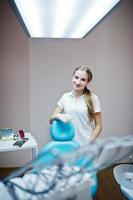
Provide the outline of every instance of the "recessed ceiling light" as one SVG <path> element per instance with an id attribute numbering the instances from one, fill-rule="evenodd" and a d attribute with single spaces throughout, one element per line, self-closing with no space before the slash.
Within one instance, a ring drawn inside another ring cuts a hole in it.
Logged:
<path id="1" fill-rule="evenodd" d="M 18 11 L 21 16 L 31 38 L 83 38 L 101 19 L 121 0 L 10 0 L 16 7 Z"/>

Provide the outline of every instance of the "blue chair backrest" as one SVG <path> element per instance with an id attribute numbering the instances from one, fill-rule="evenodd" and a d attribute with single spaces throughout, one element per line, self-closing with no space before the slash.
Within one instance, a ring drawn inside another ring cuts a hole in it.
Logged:
<path id="1" fill-rule="evenodd" d="M 47 163 L 52 163 L 55 159 L 56 158 L 60 155 L 64 153 L 68 153 L 73 151 L 79 148 L 80 146 L 77 142 L 73 141 L 72 141 L 75 135 L 75 129 L 73 123 L 70 121 L 66 123 L 65 123 L 60 120 L 54 120 L 51 126 L 50 131 L 51 138 L 54 140 L 50 142 L 43 147 L 37 157 L 36 162 Z"/>
<path id="2" fill-rule="evenodd" d="M 75 134 L 75 129 L 73 123 L 71 122 L 70 121 L 65 123 L 59 120 L 54 120 L 51 127 L 50 132 L 52 139 L 56 140 L 57 141 L 70 141 L 74 138 Z"/>
<path id="3" fill-rule="evenodd" d="M 51 142 L 45 145 L 38 155 L 36 159 L 36 163 L 39 164 L 44 164 L 42 163 L 50 164 L 57 158 L 63 154 L 65 153 L 69 153 L 79 148 L 79 144 L 75 142 L 70 141 L 62 142 L 55 141 L 51 141 Z"/>

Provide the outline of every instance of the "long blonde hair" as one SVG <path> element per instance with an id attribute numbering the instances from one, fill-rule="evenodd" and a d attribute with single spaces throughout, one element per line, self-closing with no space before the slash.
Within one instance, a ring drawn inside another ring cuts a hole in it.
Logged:
<path id="1" fill-rule="evenodd" d="M 85 99 L 87 107 L 88 113 L 89 122 L 91 123 L 94 119 L 94 108 L 92 99 L 91 94 L 91 92 L 86 86 L 83 92 Z M 74 75 L 76 71 L 80 70 L 81 71 L 85 71 L 87 73 L 88 77 L 88 82 L 89 82 L 91 81 L 93 76 L 91 70 L 87 67 L 82 65 L 78 67 L 74 70 L 73 76 Z"/>

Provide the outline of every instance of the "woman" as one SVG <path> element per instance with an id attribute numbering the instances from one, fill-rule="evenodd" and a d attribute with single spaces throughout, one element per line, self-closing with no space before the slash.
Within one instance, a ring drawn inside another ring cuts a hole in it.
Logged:
<path id="1" fill-rule="evenodd" d="M 88 88 L 89 83 L 92 79 L 92 74 L 89 68 L 85 66 L 78 66 L 74 71 L 72 79 L 73 91 L 64 94 L 59 101 L 58 100 L 57 106 L 50 119 L 51 124 L 54 119 L 58 119 L 64 122 L 68 122 L 71 119 L 75 127 L 75 141 L 79 142 L 81 145 L 85 145 L 94 140 L 97 139 L 102 129 L 102 124 L 101 107 L 100 102 L 98 96 L 91 92 Z"/>

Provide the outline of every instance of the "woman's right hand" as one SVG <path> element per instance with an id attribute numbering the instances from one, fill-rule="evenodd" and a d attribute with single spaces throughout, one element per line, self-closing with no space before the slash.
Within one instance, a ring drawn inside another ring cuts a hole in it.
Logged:
<path id="1" fill-rule="evenodd" d="M 65 123 L 71 120 L 72 120 L 70 116 L 66 114 L 63 114 L 63 109 L 61 107 L 57 106 L 52 115 L 50 119 L 49 118 L 49 123 L 52 124 L 52 122 L 56 119 L 60 120 Z"/>

